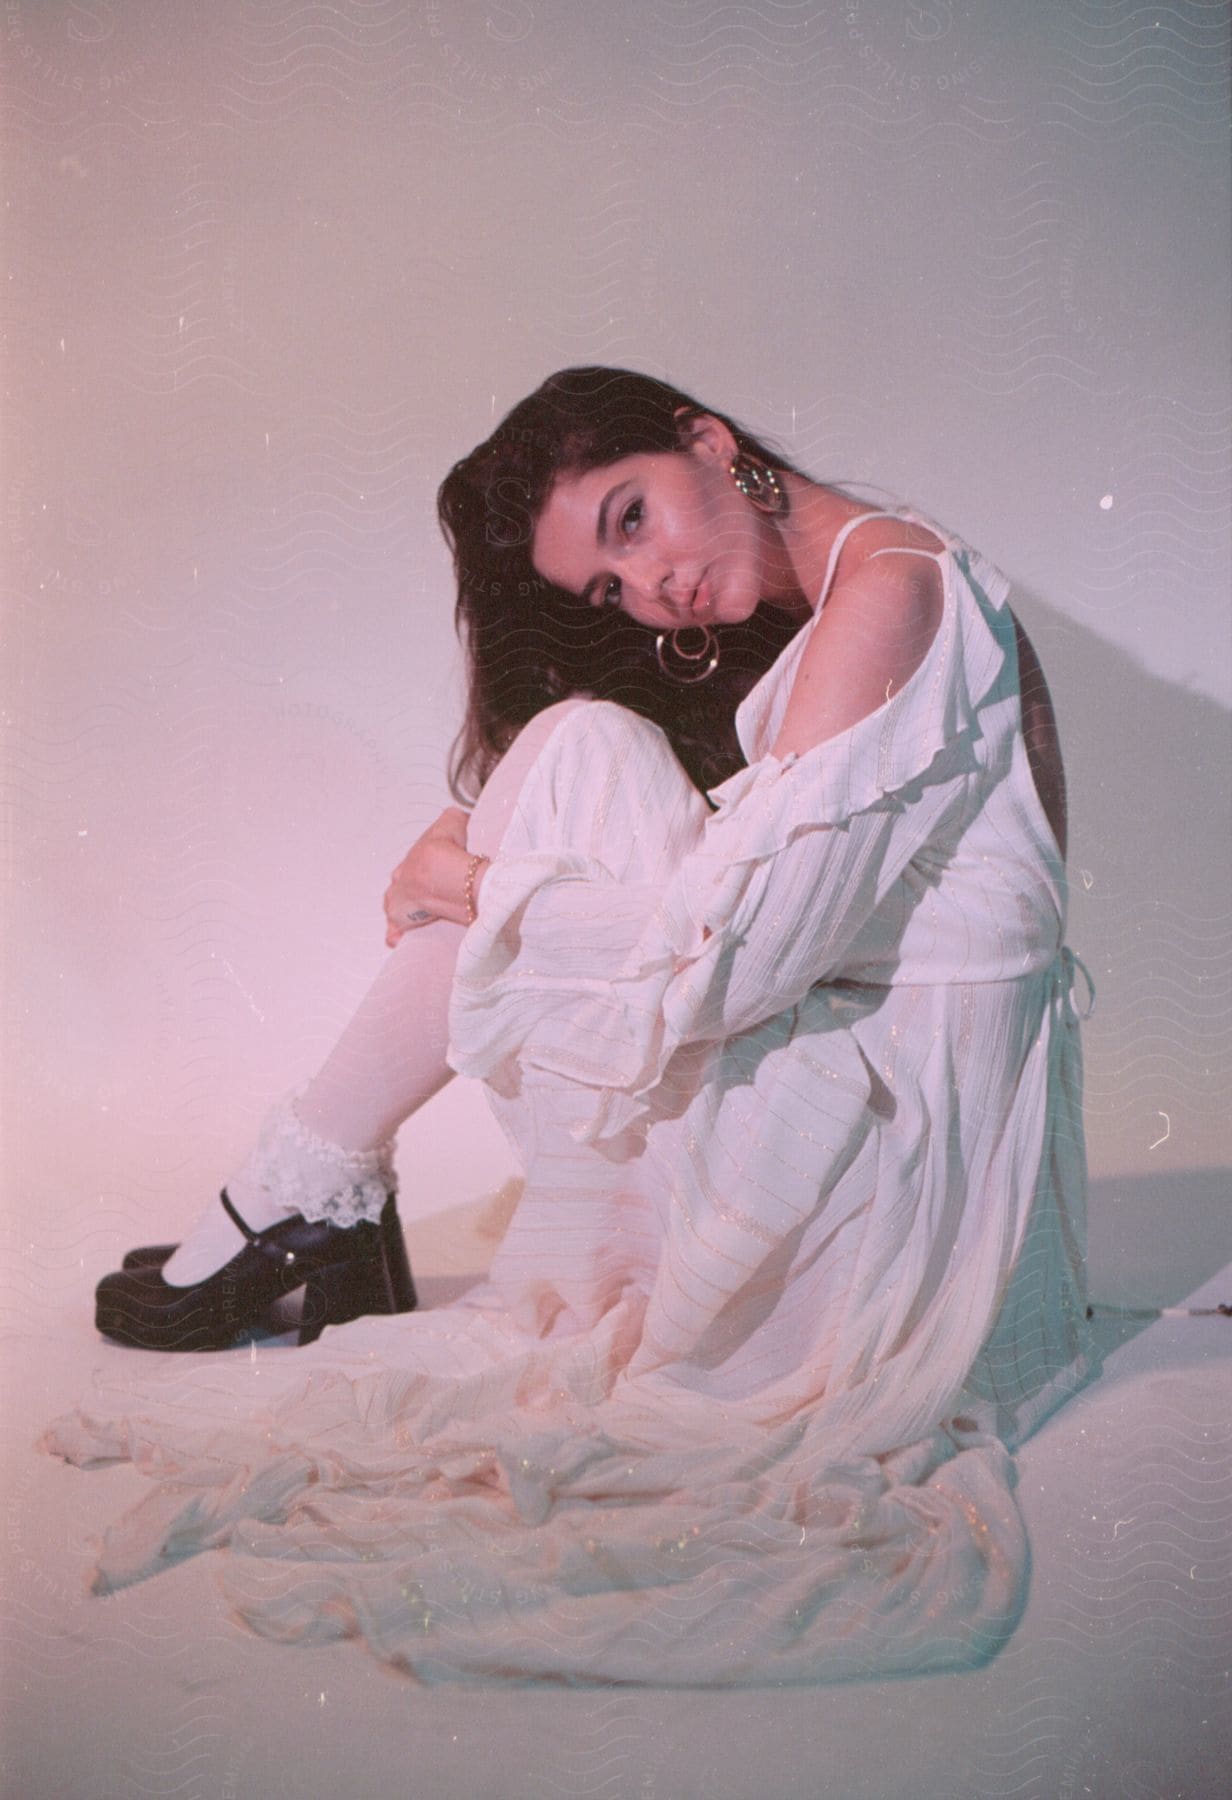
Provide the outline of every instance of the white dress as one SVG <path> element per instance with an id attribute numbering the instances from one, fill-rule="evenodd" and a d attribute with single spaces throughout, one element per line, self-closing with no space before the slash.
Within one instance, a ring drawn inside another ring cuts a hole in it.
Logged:
<path id="1" fill-rule="evenodd" d="M 97 1584 L 104 1591 L 216 1546 L 227 1596 L 254 1628 L 286 1640 L 360 1636 L 378 1656 L 430 1679 L 463 1673 L 685 1684 L 803 1681 L 971 1665 L 1002 1643 L 1021 1608 L 1027 1556 L 1009 1449 L 1090 1372 L 1083 1265 L 1085 1178 L 1073 957 L 1063 948 L 1064 868 L 1028 770 L 1006 579 L 940 527 L 944 612 L 932 646 L 910 681 L 870 717 L 801 756 L 770 755 L 796 670 L 853 522 L 839 535 L 816 613 L 742 705 L 737 724 L 750 765 L 717 789 L 713 814 L 685 780 L 659 731 L 607 702 L 573 710 L 534 764 L 464 943 L 454 986 L 451 1062 L 484 1081 L 524 1164 L 526 1189 L 485 1284 L 449 1310 L 340 1326 L 256 1384 L 245 1357 L 176 1358 L 56 1424 L 48 1446 L 82 1465 L 131 1459 L 155 1484 L 104 1542 Z"/>

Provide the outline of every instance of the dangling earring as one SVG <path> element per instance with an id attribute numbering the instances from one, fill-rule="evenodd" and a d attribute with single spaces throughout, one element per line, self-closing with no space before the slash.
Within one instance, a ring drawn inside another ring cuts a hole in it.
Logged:
<path id="1" fill-rule="evenodd" d="M 787 497 L 775 469 L 742 451 L 730 463 L 729 472 L 736 486 L 758 511 L 768 515 L 781 515 L 787 511 Z"/>
<path id="2" fill-rule="evenodd" d="M 675 685 L 697 685 L 711 678 L 719 663 L 720 651 L 718 638 L 706 625 L 658 633 L 655 642 L 655 655 L 663 675 Z M 686 640 L 701 640 L 697 649 L 686 647 Z"/>

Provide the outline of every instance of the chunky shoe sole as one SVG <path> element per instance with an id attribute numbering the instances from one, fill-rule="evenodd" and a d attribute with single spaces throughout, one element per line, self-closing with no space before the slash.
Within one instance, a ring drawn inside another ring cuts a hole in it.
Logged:
<path id="1" fill-rule="evenodd" d="M 132 1264 L 103 1278 L 96 1291 L 96 1327 L 107 1338 L 134 1347 L 167 1352 L 225 1349 L 264 1319 L 272 1306 L 302 1287 L 304 1291 L 298 1341 L 301 1346 L 313 1342 L 327 1324 L 343 1323 L 366 1314 L 391 1314 L 413 1310 L 417 1301 L 393 1197 L 386 1201 L 379 1223 L 365 1222 L 345 1228 L 292 1215 L 262 1232 L 251 1232 L 223 1192 L 222 1204 L 248 1241 L 232 1260 L 205 1281 L 186 1287 L 165 1283 L 160 1264 Z M 158 1255 L 163 1246 L 152 1246 L 136 1255 Z"/>

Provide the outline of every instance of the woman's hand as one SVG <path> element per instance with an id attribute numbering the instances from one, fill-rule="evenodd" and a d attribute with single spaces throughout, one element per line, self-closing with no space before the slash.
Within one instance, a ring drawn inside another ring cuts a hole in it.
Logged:
<path id="1" fill-rule="evenodd" d="M 384 909 L 387 921 L 386 944 L 392 949 L 406 932 L 442 918 L 466 924 L 465 884 L 469 857 L 467 849 L 468 814 L 460 807 L 450 807 L 422 834 L 393 873 L 384 897 Z"/>

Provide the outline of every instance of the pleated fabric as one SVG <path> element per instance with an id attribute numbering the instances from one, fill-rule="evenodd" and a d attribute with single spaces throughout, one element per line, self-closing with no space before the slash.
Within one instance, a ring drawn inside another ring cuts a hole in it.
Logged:
<path id="1" fill-rule="evenodd" d="M 1027 1546 L 1013 1491 L 1012 1447 L 1091 1372 L 1084 1285 L 1085 1187 L 1075 960 L 1064 946 L 1065 872 L 1027 766 L 1007 582 L 979 553 L 914 513 L 938 534 L 943 618 L 921 667 L 877 712 L 805 755 L 771 755 L 796 668 L 833 580 L 841 533 L 815 615 L 742 706 L 738 722 L 749 765 L 703 802 L 655 728 L 607 702 L 569 711 L 533 766 L 460 953 L 451 1016 L 453 1066 L 483 1081 L 526 1172 L 523 1195 L 485 1283 L 448 1310 L 338 1327 L 276 1369 L 241 1358 L 163 1359 L 54 1425 L 47 1447 L 82 1466 L 129 1460 L 152 1478 L 148 1496 L 106 1535 L 95 1584 L 105 1592 L 212 1547 L 231 1604 L 255 1629 L 289 1642 L 358 1636 L 378 1657 L 427 1679 L 474 1676 L 705 1685 L 824 1680 L 973 1665 L 1004 1642 L 1023 1602 Z"/>

